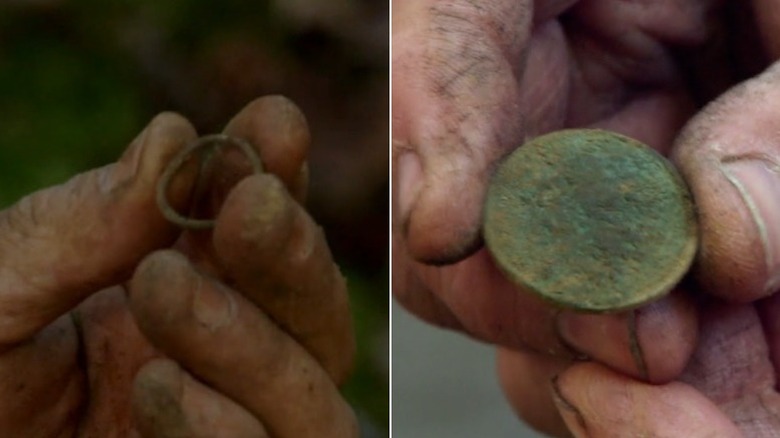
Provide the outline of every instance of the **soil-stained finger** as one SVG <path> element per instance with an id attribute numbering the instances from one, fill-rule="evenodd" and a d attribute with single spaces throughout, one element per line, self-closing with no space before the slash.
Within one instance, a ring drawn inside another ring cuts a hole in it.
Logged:
<path id="1" fill-rule="evenodd" d="M 266 172 L 276 175 L 285 185 L 298 201 L 305 199 L 308 176 L 306 161 L 311 139 L 306 118 L 299 108 L 290 100 L 282 96 L 274 95 L 259 98 L 248 104 L 229 122 L 224 130 L 225 134 L 245 139 L 255 146 L 258 151 Z"/>
<path id="2" fill-rule="evenodd" d="M 333 260 L 322 231 L 305 211 L 290 196 L 279 179 L 269 175 L 257 175 L 243 180 L 229 195 L 218 218 L 214 234 L 215 253 L 232 284 L 248 298 L 263 309 L 281 327 L 305 347 L 322 365 L 337 383 L 342 383 L 351 370 L 355 346 L 345 280 Z"/>
<path id="3" fill-rule="evenodd" d="M 233 401 L 196 380 L 173 361 L 165 359 L 156 359 L 146 364 L 137 374 L 133 389 L 133 413 L 137 429 L 144 438 L 266 438 L 268 434 L 259 420 Z"/>
<path id="4" fill-rule="evenodd" d="M 341 397 L 332 380 L 311 355 L 256 307 L 240 294 L 196 271 L 183 256 L 173 251 L 161 251 L 151 255 L 139 266 L 131 282 L 130 293 L 131 308 L 142 331 L 156 347 L 186 368 L 197 378 L 238 403 L 260 419 L 271 436 L 279 438 L 334 437 L 358 437 L 356 418 L 350 407 Z"/>

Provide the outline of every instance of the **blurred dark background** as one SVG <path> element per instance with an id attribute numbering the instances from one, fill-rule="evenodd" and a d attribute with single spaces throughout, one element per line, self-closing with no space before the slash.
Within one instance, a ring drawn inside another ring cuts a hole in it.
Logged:
<path id="1" fill-rule="evenodd" d="M 359 342 L 358 370 L 343 391 L 363 422 L 364 436 L 388 436 L 388 179 L 389 97 L 388 0 L 182 0 L 166 2 L 155 0 L 7 0 L 0 4 L 0 207 L 6 207 L 27 193 L 63 181 L 78 172 L 112 162 L 155 113 L 166 110 L 178 111 L 192 121 L 201 135 L 220 131 L 232 115 L 252 99 L 266 94 L 284 94 L 296 102 L 307 116 L 312 134 L 310 199 L 307 206 L 326 231 L 336 258 L 348 279 Z"/>

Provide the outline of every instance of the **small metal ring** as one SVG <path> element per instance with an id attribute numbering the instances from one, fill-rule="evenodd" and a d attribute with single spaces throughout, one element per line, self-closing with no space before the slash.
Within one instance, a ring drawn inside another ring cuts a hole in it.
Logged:
<path id="1" fill-rule="evenodd" d="M 263 172 L 263 166 L 257 153 L 247 140 L 222 134 L 211 134 L 199 138 L 183 149 L 168 163 L 158 183 L 156 190 L 156 201 L 161 212 L 167 220 L 185 229 L 200 230 L 213 228 L 216 220 L 210 219 L 198 219 L 186 217 L 175 210 L 170 204 L 167 198 L 167 192 L 173 178 L 183 165 L 196 151 L 206 148 L 213 150 L 222 146 L 229 145 L 239 148 L 249 160 L 254 172 L 259 174 Z"/>

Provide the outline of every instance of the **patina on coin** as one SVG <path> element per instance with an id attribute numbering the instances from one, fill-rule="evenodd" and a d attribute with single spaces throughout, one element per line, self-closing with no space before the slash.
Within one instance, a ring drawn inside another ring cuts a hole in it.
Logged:
<path id="1" fill-rule="evenodd" d="M 484 235 L 487 246 L 499 266 L 511 280 L 560 306 L 594 312 L 606 312 L 633 308 L 666 294 L 688 270 L 697 248 L 697 230 L 692 200 L 685 184 L 669 162 L 653 150 L 637 141 L 612 132 L 588 129 L 559 131 L 536 138 L 513 152 L 498 168 L 489 187 L 484 214 Z"/>

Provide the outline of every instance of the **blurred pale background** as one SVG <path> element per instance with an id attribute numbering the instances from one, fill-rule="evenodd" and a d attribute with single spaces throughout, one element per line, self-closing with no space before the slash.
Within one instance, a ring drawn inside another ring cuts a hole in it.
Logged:
<path id="1" fill-rule="evenodd" d="M 494 372 L 494 349 L 456 333 L 442 330 L 425 324 L 394 303 L 392 307 L 393 316 L 392 339 L 392 436 L 400 438 L 544 438 L 544 436 L 531 430 L 516 417 L 503 397 Z"/>

